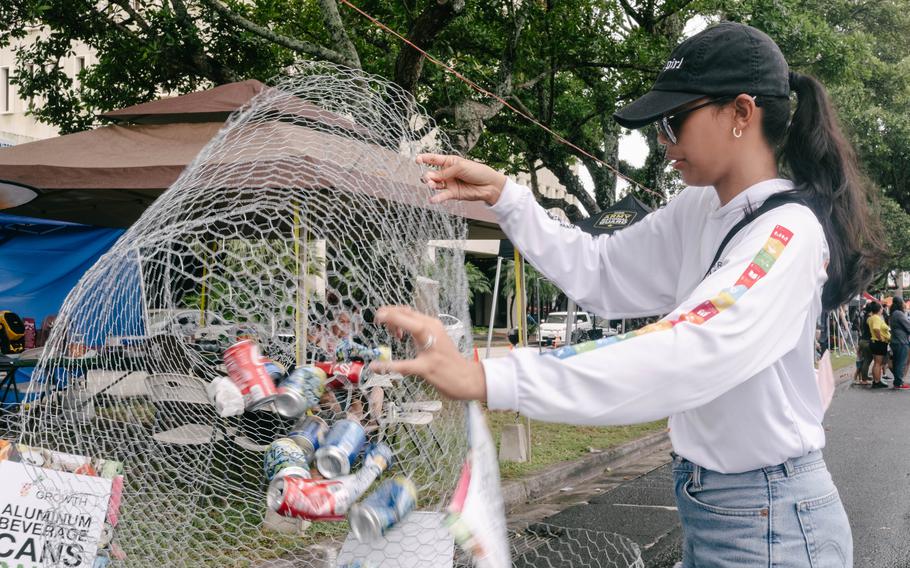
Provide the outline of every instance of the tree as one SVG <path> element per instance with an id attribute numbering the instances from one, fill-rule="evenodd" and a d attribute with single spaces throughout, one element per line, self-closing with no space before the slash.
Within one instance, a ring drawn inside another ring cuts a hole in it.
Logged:
<path id="1" fill-rule="evenodd" d="M 878 286 L 885 288 L 886 278 L 889 275 L 893 276 L 900 286 L 900 272 L 910 269 L 910 215 L 893 198 L 885 197 L 880 201 L 879 213 L 888 242 L 890 255 L 883 264 L 881 275 L 877 280 Z"/>
<path id="2" fill-rule="evenodd" d="M 473 303 L 475 294 L 486 294 L 491 293 L 490 282 L 489 278 L 483 273 L 483 271 L 471 262 L 465 262 L 465 271 L 467 280 L 468 298 L 469 304 Z"/>
<path id="3" fill-rule="evenodd" d="M 611 203 L 616 178 L 589 158 L 561 144 L 503 107 L 503 103 L 478 94 L 456 78 L 425 62 L 424 57 L 335 0 L 256 0 L 70 0 L 64 3 L 41 0 L 8 0 L 0 6 L 0 45 L 25 36 L 31 24 L 39 23 L 48 31 L 19 49 L 15 78 L 21 94 L 32 101 L 31 113 L 67 133 L 93 127 L 100 112 L 153 99 L 161 92 L 181 93 L 245 78 L 266 79 L 280 73 L 298 57 L 330 61 L 389 77 L 415 96 L 451 135 L 458 149 L 513 173 L 533 164 L 551 169 L 590 214 Z M 616 163 L 618 130 L 609 117 L 617 103 L 642 94 L 658 69 L 669 39 L 663 36 L 666 27 L 692 13 L 688 0 L 606 3 L 593 0 L 465 2 L 461 0 L 409 0 L 394 3 L 366 0 L 359 5 L 424 49 L 459 64 L 460 69 L 493 92 L 608 163 Z M 77 40 L 95 49 L 99 63 L 82 71 L 75 82 L 67 76 L 61 63 Z M 573 165 L 588 165 L 596 186 L 593 198 L 585 189 Z M 582 211 L 540 198 L 547 207 L 563 206 L 574 220 Z"/>

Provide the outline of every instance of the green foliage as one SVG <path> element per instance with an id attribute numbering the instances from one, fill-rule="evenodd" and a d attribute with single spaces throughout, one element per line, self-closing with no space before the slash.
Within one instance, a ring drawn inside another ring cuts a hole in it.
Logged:
<path id="1" fill-rule="evenodd" d="M 887 241 L 889 245 L 890 256 L 883 267 L 883 273 L 910 269 L 910 215 L 893 199 L 886 197 L 881 199 L 879 207 L 879 213 Z"/>
<path id="2" fill-rule="evenodd" d="M 468 297 L 469 303 L 473 303 L 475 294 L 483 294 L 492 292 L 489 278 L 483 272 L 483 271 L 471 262 L 465 262 L 465 269 L 467 281 Z"/>

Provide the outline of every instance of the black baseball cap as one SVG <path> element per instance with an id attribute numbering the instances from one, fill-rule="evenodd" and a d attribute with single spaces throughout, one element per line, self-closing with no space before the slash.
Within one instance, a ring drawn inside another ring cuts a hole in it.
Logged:
<path id="1" fill-rule="evenodd" d="M 675 48 L 651 90 L 643 96 L 616 112 L 613 117 L 623 127 L 634 129 L 648 125 L 677 107 L 707 96 L 715 97 L 745 93 L 754 96 L 788 97 L 790 93 L 788 65 L 780 49 L 768 35 L 750 26 L 732 22 L 721 22 L 684 41 Z"/>

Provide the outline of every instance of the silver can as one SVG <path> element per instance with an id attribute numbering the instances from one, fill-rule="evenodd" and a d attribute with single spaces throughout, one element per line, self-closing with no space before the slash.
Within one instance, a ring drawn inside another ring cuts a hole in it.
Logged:
<path id="1" fill-rule="evenodd" d="M 415 486 L 409 479 L 399 476 L 382 483 L 378 489 L 360 503 L 352 506 L 348 515 L 348 522 L 355 537 L 362 542 L 367 542 L 380 537 L 389 529 L 399 523 L 416 507 L 417 491 Z"/>
<path id="2" fill-rule="evenodd" d="M 323 370 L 313 366 L 307 366 L 298 368 L 282 380 L 277 390 L 277 395 L 274 402 L 277 412 L 285 418 L 295 418 L 301 416 L 309 409 L 317 406 L 325 388 L 326 374 Z"/>
<path id="3" fill-rule="evenodd" d="M 323 446 L 316 451 L 316 464 L 318 470 L 326 479 L 330 479 L 349 474 L 366 440 L 366 434 L 362 425 L 354 420 L 345 419 L 337 422 L 333 425 L 326 436 Z"/>
<path id="4" fill-rule="evenodd" d="M 309 461 L 312 456 L 306 454 L 291 438 L 279 438 L 269 445 L 264 458 L 264 472 L 266 479 L 270 481 L 289 476 L 295 476 L 309 478 Z"/>
<path id="5" fill-rule="evenodd" d="M 287 437 L 295 441 L 300 447 L 306 455 L 312 458 L 322 444 L 329 429 L 327 423 L 322 419 L 316 416 L 303 416 L 294 425 Z"/>

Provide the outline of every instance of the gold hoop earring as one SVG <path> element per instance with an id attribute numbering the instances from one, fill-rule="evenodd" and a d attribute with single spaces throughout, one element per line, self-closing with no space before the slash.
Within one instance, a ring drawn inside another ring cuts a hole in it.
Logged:
<path id="1" fill-rule="evenodd" d="M 737 129 L 736 127 L 733 127 L 733 136 L 736 138 L 741 138 L 742 134 L 743 134 L 742 130 Z"/>

